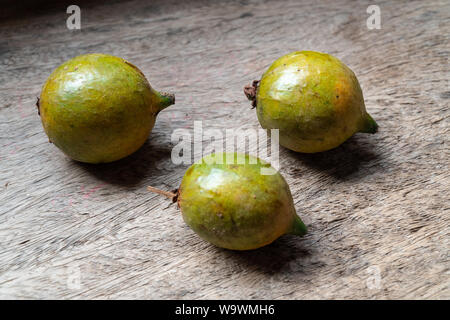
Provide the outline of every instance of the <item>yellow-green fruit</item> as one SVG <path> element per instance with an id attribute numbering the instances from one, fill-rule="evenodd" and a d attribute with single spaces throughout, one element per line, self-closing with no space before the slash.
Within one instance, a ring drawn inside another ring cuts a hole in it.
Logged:
<path id="1" fill-rule="evenodd" d="M 152 88 L 141 71 L 135 66 L 121 58 L 103 54 L 88 54 L 76 57 L 59 66 L 49 77 L 43 87 L 38 104 L 39 111 L 44 129 L 50 140 L 54 144 L 72 159 L 89 163 L 102 163 L 114 161 L 127 156 L 139 149 L 146 140 L 154 125 L 157 114 L 166 107 L 174 103 L 174 95 L 159 93 Z"/>
<path id="2" fill-rule="evenodd" d="M 296 213 L 289 187 L 283 177 L 267 163 L 257 158 L 248 155 L 231 153 L 217 153 L 205 157 L 187 170 L 183 178 L 178 194 L 178 202 L 185 222 L 201 237 L 219 247 L 236 250 L 244 250 L 255 249 L 269 244 L 282 235 L 289 233 L 297 235 L 302 235 L 306 233 L 306 227 Z M 269 168 L 273 169 L 270 175 L 262 174 Z"/>
<path id="3" fill-rule="evenodd" d="M 362 91 L 354 73 L 338 59 L 328 54 L 311 51 L 301 51 L 288 54 L 275 61 L 263 75 L 260 81 L 255 81 L 253 85 L 245 87 L 245 92 L 248 98 L 252 100 L 257 109 L 258 120 L 264 129 L 279 129 L 280 144 L 285 147 L 298 152 L 311 153 L 324 151 L 337 147 L 357 132 L 375 133 L 378 125 L 366 111 Z"/>

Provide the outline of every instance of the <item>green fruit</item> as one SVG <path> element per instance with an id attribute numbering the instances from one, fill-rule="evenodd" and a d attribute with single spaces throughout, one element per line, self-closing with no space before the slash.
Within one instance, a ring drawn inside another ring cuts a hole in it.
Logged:
<path id="1" fill-rule="evenodd" d="M 114 161 L 127 156 L 139 149 L 146 140 L 154 125 L 156 116 L 161 110 L 174 103 L 174 95 L 159 93 L 152 88 L 141 71 L 136 67 L 124 59 L 104 54 L 88 54 L 76 57 L 59 66 L 49 77 L 43 87 L 38 103 L 38 107 L 44 129 L 50 140 L 54 144 L 72 159 L 89 163 L 102 163 Z"/>
<path id="2" fill-rule="evenodd" d="M 270 164 L 252 156 L 240 154 L 228 154 L 218 153 L 209 155 L 193 165 L 186 171 L 178 191 L 178 204 L 181 209 L 184 221 L 201 237 L 219 247 L 236 250 L 244 250 L 255 249 L 271 243 L 283 234 L 291 233 L 297 235 L 302 235 L 306 233 L 306 227 L 296 213 L 289 187 L 280 173 L 274 171 L 272 175 L 261 175 L 261 168 L 271 168 Z M 222 159 L 222 164 L 218 163 L 217 159 Z"/>
<path id="3" fill-rule="evenodd" d="M 357 132 L 375 133 L 378 125 L 366 111 L 362 91 L 354 73 L 338 59 L 330 55 L 318 52 L 308 51 L 301 51 L 288 54 L 275 61 L 263 75 L 260 81 L 254 81 L 253 86 L 246 86 L 244 91 L 257 109 L 258 120 L 264 129 L 279 129 L 280 144 L 285 147 L 298 152 L 312 153 L 324 151 L 337 147 Z"/>

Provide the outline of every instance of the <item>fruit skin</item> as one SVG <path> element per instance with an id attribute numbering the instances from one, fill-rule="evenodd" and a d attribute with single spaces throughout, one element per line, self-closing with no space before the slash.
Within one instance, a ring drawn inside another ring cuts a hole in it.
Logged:
<path id="1" fill-rule="evenodd" d="M 182 180 L 178 195 L 178 204 L 181 209 L 184 221 L 201 237 L 219 247 L 235 250 L 246 250 L 255 249 L 269 244 L 282 235 L 287 233 L 302 235 L 306 233 L 306 227 L 296 213 L 289 187 L 283 177 L 277 172 L 272 175 L 261 175 L 261 167 L 269 168 L 270 164 L 252 156 L 240 154 L 233 154 L 232 157 L 240 157 L 245 160 L 245 164 L 239 164 L 235 161 L 227 162 L 227 153 L 217 153 L 205 157 L 187 170 Z M 208 164 L 214 159 L 223 159 L 223 164 Z M 250 159 L 256 163 L 250 164 Z"/>
<path id="2" fill-rule="evenodd" d="M 38 104 L 39 111 L 44 129 L 50 141 L 71 158 L 78 161 L 90 163 L 100 163 L 111 162 L 127 156 L 139 149 L 146 140 L 154 125 L 156 116 L 162 109 L 174 103 L 174 96 L 169 94 L 160 94 L 152 88 L 141 71 L 129 62 L 121 58 L 104 54 L 86 54 L 74 58 L 62 64 L 49 77 L 43 87 Z"/>
<path id="3" fill-rule="evenodd" d="M 276 60 L 263 75 L 256 92 L 256 103 L 258 120 L 264 129 L 279 129 L 280 144 L 294 151 L 308 153 L 321 152 L 337 147 L 357 132 L 375 133 L 378 127 L 376 123 L 366 111 L 362 91 L 354 72 L 336 58 L 328 54 L 311 51 L 301 51 L 288 54 Z"/>

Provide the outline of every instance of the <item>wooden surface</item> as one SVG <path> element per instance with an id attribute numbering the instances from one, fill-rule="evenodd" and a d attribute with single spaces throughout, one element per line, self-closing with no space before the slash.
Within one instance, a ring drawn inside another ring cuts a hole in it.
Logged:
<path id="1" fill-rule="evenodd" d="M 305 1 L 152 1 L 81 1 L 81 31 L 66 29 L 66 5 L 61 3 L 3 6 L 0 37 L 0 298 L 232 298 L 292 299 L 321 298 L 449 298 L 449 97 L 449 64 L 450 5 L 448 1 L 376 1 L 381 10 L 381 30 L 368 30 L 366 25 L 368 1 Z M 308 49 L 327 52 L 338 57 L 354 70 L 362 86 L 367 108 L 380 125 L 377 135 L 357 134 L 339 148 L 322 154 L 302 155 L 281 148 L 281 170 L 291 187 L 297 211 L 309 227 L 309 234 L 302 239 L 287 235 L 266 248 L 249 252 L 235 252 L 219 249 L 203 241 L 185 225 L 177 208 L 164 198 L 146 191 L 147 184 L 169 190 L 177 187 L 187 167 L 171 163 L 171 134 L 177 127 L 192 129 L 194 120 L 203 120 L 203 128 L 260 128 L 256 116 L 242 92 L 243 86 L 261 75 L 274 59 L 291 51 Z M 105 165 L 87 165 L 71 161 L 47 141 L 34 105 L 42 85 L 52 70 L 67 59 L 88 52 L 108 53 L 126 58 L 141 68 L 156 89 L 176 92 L 176 105 L 162 112 L 147 143 L 135 154 L 119 162 Z"/>

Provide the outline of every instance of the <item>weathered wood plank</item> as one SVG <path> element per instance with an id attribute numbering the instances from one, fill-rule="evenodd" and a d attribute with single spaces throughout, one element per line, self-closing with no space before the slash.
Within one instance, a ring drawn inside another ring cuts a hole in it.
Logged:
<path id="1" fill-rule="evenodd" d="M 82 30 L 67 31 L 65 4 L 22 6 L 13 4 L 3 11 L 0 34 L 0 298 L 429 298 L 450 298 L 448 270 L 449 232 L 449 64 L 450 4 L 446 1 L 378 1 L 381 11 L 381 30 L 367 30 L 366 23 L 368 2 L 340 1 L 157 1 L 81 2 Z M 297 210 L 309 227 L 310 233 L 303 239 L 285 236 L 266 248 L 250 252 L 231 252 L 216 248 L 201 240 L 184 224 L 176 207 L 161 197 L 148 193 L 144 186 L 151 185 L 169 190 L 177 187 L 186 167 L 171 163 L 171 133 L 180 126 L 192 129 L 194 120 L 203 120 L 203 128 L 259 128 L 256 116 L 242 92 L 242 86 L 259 76 L 275 58 L 291 51 L 305 49 L 323 51 L 338 56 L 355 71 L 363 88 L 367 108 L 380 125 L 380 132 L 373 136 L 358 134 L 336 150 L 314 155 L 302 155 L 281 149 L 281 170 L 291 187 Z M 141 68 L 155 88 L 175 92 L 178 103 L 160 114 L 152 135 L 142 149 L 130 157 L 116 163 L 98 166 L 79 164 L 68 159 L 47 141 L 34 105 L 42 84 L 53 69 L 68 58 L 88 52 L 102 52 L 124 57 Z M 379 286 L 372 287 L 370 275 L 378 270 L 381 274 Z"/>

